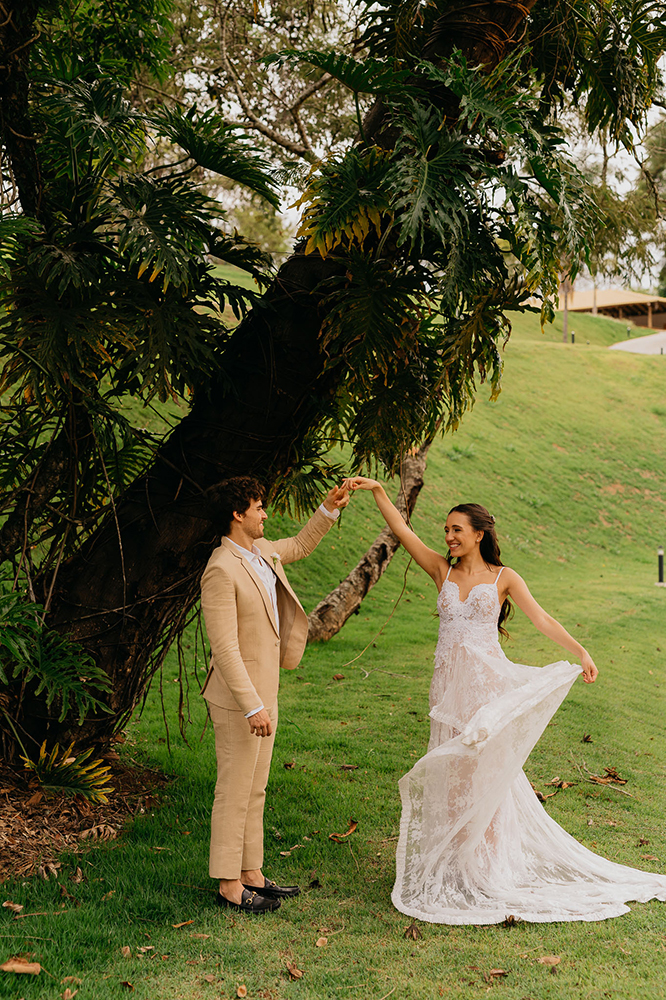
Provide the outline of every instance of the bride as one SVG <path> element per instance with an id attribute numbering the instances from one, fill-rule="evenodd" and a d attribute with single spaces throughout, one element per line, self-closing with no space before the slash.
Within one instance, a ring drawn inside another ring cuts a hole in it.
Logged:
<path id="1" fill-rule="evenodd" d="M 438 590 L 440 625 L 430 697 L 431 736 L 427 753 L 399 782 L 403 808 L 392 902 L 401 912 L 425 921 L 450 924 L 493 924 L 511 917 L 536 922 L 608 919 L 628 911 L 626 901 L 666 900 L 666 877 L 615 864 L 585 849 L 546 813 L 521 768 L 539 737 L 579 674 L 586 683 L 593 683 L 599 673 L 589 653 L 535 601 L 519 573 L 502 565 L 493 517 L 479 504 L 461 504 L 451 509 L 445 527 L 448 559 L 427 546 L 408 527 L 378 481 L 356 476 L 346 481 L 351 491 L 371 490 L 383 517 L 416 562 L 433 578 Z M 513 602 L 527 615 L 535 627 L 581 661 L 581 666 L 562 660 L 539 669 L 509 662 L 498 641 Z"/>

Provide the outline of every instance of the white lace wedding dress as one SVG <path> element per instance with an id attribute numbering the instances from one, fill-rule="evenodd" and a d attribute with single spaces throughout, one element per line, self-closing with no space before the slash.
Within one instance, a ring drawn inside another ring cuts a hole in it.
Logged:
<path id="1" fill-rule="evenodd" d="M 510 916 L 533 922 L 600 920 L 628 912 L 627 901 L 666 900 L 666 876 L 645 872 L 608 861 L 583 847 L 551 818 L 539 802 L 521 767 L 582 668 L 562 660 L 539 669 L 510 662 L 499 645 L 497 627 L 500 608 L 496 584 L 477 584 L 462 603 L 457 585 L 447 577 L 438 599 L 440 627 L 430 699 L 431 737 L 428 752 L 399 782 L 403 808 L 397 854 L 397 877 L 391 900 L 399 911 L 424 921 L 452 924 L 493 924 Z"/>

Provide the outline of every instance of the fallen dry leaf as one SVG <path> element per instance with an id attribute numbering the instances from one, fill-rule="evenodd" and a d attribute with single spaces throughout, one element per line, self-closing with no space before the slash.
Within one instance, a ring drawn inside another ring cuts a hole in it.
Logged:
<path id="1" fill-rule="evenodd" d="M 43 792 L 37 791 L 26 801 L 26 806 L 30 807 L 38 805 L 42 801 L 43 797 Z"/>
<path id="2" fill-rule="evenodd" d="M 128 981 L 122 981 L 119 984 L 127 989 L 134 991 L 134 987 L 132 983 Z"/>
<path id="3" fill-rule="evenodd" d="M 333 675 L 333 680 L 338 681 L 345 679 L 345 675 L 344 675 L 340 673 Z"/>
<path id="4" fill-rule="evenodd" d="M 22 904 L 18 904 L 12 901 L 8 900 L 3 902 L 2 906 L 11 910 L 16 913 L 19 913 L 24 908 Z"/>
<path id="5" fill-rule="evenodd" d="M 291 851 L 287 850 L 286 851 L 282 851 L 280 852 L 280 856 L 285 857 L 290 857 L 291 855 Z"/>
<path id="6" fill-rule="evenodd" d="M 179 929 L 185 926 L 192 925 L 190 924 L 194 923 L 194 919 L 192 919 L 179 923 L 174 924 L 171 926 L 175 929 Z"/>
<path id="7" fill-rule="evenodd" d="M 591 735 L 589 734 L 583 734 L 583 736 L 581 742 L 588 743 L 592 743 L 593 739 Z"/>
<path id="8" fill-rule="evenodd" d="M 78 989 L 72 991 L 67 987 L 62 995 L 62 1000 L 71 1000 L 78 993 Z"/>
<path id="9" fill-rule="evenodd" d="M 247 996 L 247 988 L 243 983 L 237 987 L 236 995 L 240 998 L 243 998 Z"/>
<path id="10" fill-rule="evenodd" d="M 82 882 L 84 877 L 81 868 L 77 867 L 75 874 L 70 875 L 70 879 L 73 883 L 78 884 Z"/>
<path id="11" fill-rule="evenodd" d="M 77 898 L 68 891 L 65 885 L 61 883 L 59 886 L 59 890 L 62 897 L 66 899 L 71 901 L 75 906 L 79 906 L 80 902 Z"/>
<path id="12" fill-rule="evenodd" d="M 291 761 L 289 762 L 284 762 L 283 765 L 284 769 L 285 769 L 289 770 L 294 768 L 295 766 L 295 761 Z"/>
<path id="13" fill-rule="evenodd" d="M 101 901 L 107 901 L 111 899 L 114 894 L 115 894 L 116 890 L 110 890 L 105 894 L 101 897 Z"/>
<path id="14" fill-rule="evenodd" d="M 561 961 L 561 956 L 550 955 L 546 955 L 537 959 L 538 963 L 543 964 L 547 966 L 553 966 L 558 965 Z"/>
<path id="15" fill-rule="evenodd" d="M 215 982 L 216 978 L 214 974 L 210 973 L 206 974 L 202 977 L 206 982 L 211 983 Z"/>
<path id="16" fill-rule="evenodd" d="M 640 838 L 637 846 L 649 846 L 650 841 L 649 840 L 644 838 Z M 2 905 L 7 905 L 6 903 Z"/>
<path id="17" fill-rule="evenodd" d="M 648 854 L 644 854 L 640 857 L 645 860 L 657 861 L 661 860 L 656 856 Z"/>
<path id="18" fill-rule="evenodd" d="M 516 926 L 522 922 L 521 918 L 517 918 L 513 915 L 507 915 L 503 922 L 502 921 L 502 926 L 507 927 L 507 928 Z"/>
<path id="19" fill-rule="evenodd" d="M 308 883 L 308 889 L 318 889 L 322 888 L 322 884 L 319 878 L 315 877 Z"/>
<path id="20" fill-rule="evenodd" d="M 339 834 L 335 833 L 329 834 L 329 839 L 339 843 L 343 841 L 347 837 L 351 835 L 358 828 L 358 823 L 354 819 L 350 818 L 349 823 L 349 827 L 347 831 L 343 834 Z"/>
<path id="21" fill-rule="evenodd" d="M 84 840 L 105 840 L 114 839 L 118 836 L 116 829 L 106 824 L 99 824 L 83 831 L 79 835 L 79 839 Z"/>
<path id="22" fill-rule="evenodd" d="M 483 977 L 486 982 L 491 984 L 495 978 L 505 977 L 509 974 L 508 970 L 498 969 L 491 969 L 488 973 L 484 973 Z"/>
<path id="23" fill-rule="evenodd" d="M 351 771 L 359 768 L 359 765 L 347 764 L 343 764 L 340 769 L 344 770 L 345 771 Z"/>
<path id="24" fill-rule="evenodd" d="M 121 953 L 124 958 L 128 958 L 131 957 L 131 947 L 126 945 L 121 948 Z"/>
<path id="25" fill-rule="evenodd" d="M 61 979 L 62 984 L 68 983 L 72 983 L 77 985 L 81 985 L 83 981 L 79 978 L 74 976 L 66 976 Z"/>
<path id="26" fill-rule="evenodd" d="M 422 938 L 422 934 L 420 930 L 414 920 L 405 930 L 403 936 L 407 939 L 417 940 Z"/>
<path id="27" fill-rule="evenodd" d="M 191 933 L 190 936 L 196 939 L 207 939 L 211 936 L 209 934 L 199 933 Z"/>
<path id="28" fill-rule="evenodd" d="M 292 980 L 298 980 L 304 977 L 304 971 L 299 969 L 294 962 L 286 961 L 286 968 Z"/>
<path id="29" fill-rule="evenodd" d="M 10 959 L 0 966 L 0 971 L 37 975 L 41 972 L 41 964 L 30 962 L 21 956 L 17 956 Z"/>
<path id="30" fill-rule="evenodd" d="M 321 937 L 317 939 L 316 943 L 316 947 L 322 947 L 328 944 L 328 938 L 326 937 Z"/>
<path id="31" fill-rule="evenodd" d="M 545 794 L 538 790 L 534 784 L 530 782 L 532 788 L 536 796 L 540 802 L 544 803 L 548 798 L 552 797 L 558 793 L 559 787 L 555 792 L 551 793 Z"/>

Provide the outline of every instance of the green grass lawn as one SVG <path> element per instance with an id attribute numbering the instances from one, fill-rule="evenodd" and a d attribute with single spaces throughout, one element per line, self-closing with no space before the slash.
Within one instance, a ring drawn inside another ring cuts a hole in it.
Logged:
<path id="1" fill-rule="evenodd" d="M 164 701 L 171 724 L 171 754 L 167 751 L 157 684 L 141 717 L 133 721 L 122 753 L 174 775 L 162 808 L 139 818 L 113 843 L 65 861 L 60 879 L 5 885 L 4 896 L 39 914 L 17 921 L 3 909 L 0 955 L 30 954 L 47 970 L 38 977 L 0 975 L 0 996 L 50 999 L 78 987 L 77 998 L 211 998 L 243 996 L 282 999 L 480 998 L 490 992 L 511 1000 L 654 1000 L 665 997 L 666 905 L 634 905 L 630 914 L 606 922 L 475 928 L 418 924 L 419 938 L 404 937 L 410 921 L 390 904 L 399 813 L 397 780 L 425 750 L 428 732 L 427 695 L 437 631 L 434 585 L 399 553 L 356 617 L 327 645 L 308 648 L 300 669 L 282 678 L 281 716 L 268 795 L 265 870 L 278 880 L 301 883 L 303 895 L 266 918 L 233 917 L 216 909 L 207 869 L 208 826 L 214 779 L 214 745 L 198 695 L 190 694 L 189 747 L 177 736 L 177 664 L 173 653 L 164 668 Z M 526 764 L 527 775 L 542 792 L 555 776 L 579 783 L 547 800 L 547 811 L 583 844 L 619 862 L 666 872 L 663 728 L 666 675 L 666 591 L 656 587 L 656 546 L 666 540 L 666 359 L 606 351 L 607 344 L 625 337 L 626 326 L 596 317 L 574 317 L 577 345 L 563 345 L 556 329 L 542 335 L 535 317 L 518 316 L 508 349 L 503 394 L 494 404 L 485 391 L 457 434 L 434 444 L 414 524 L 427 542 L 443 550 L 442 524 L 453 502 L 480 501 L 495 514 L 504 560 L 525 576 L 536 598 L 590 649 L 602 673 L 593 688 L 577 682 Z M 290 576 L 308 609 L 349 570 L 382 525 L 370 497 L 360 494 L 310 559 L 291 568 Z M 510 624 L 509 658 L 540 665 L 560 658 L 560 651 L 518 614 Z M 617 767 L 629 795 L 580 780 L 583 764 L 594 773 Z M 329 833 L 344 833 L 352 817 L 359 827 L 343 844 L 332 842 Z M 290 521 L 275 517 L 267 537 L 292 530 Z M 87 879 L 78 886 L 67 879 L 79 863 Z M 62 898 L 59 881 L 78 899 L 78 908 Z M 539 958 L 559 955 L 554 974 Z M 288 962 L 305 973 L 291 980 Z"/>

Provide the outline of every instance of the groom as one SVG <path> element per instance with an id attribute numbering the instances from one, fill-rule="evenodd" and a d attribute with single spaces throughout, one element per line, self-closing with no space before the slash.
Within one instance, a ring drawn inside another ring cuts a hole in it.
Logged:
<path id="1" fill-rule="evenodd" d="M 264 491 L 258 480 L 249 477 L 232 477 L 215 489 L 215 507 L 223 535 L 220 546 L 214 550 L 201 579 L 202 607 L 212 654 L 210 670 L 203 689 L 216 736 L 217 778 L 211 821 L 210 876 L 219 880 L 218 905 L 254 915 L 279 908 L 281 899 L 299 894 L 298 886 L 279 886 L 262 874 L 264 800 L 278 718 L 277 699 L 280 667 L 294 670 L 302 657 L 307 637 L 307 618 L 286 577 L 283 565 L 310 555 L 349 500 L 348 490 L 333 488 L 299 534 L 272 542 L 264 538 Z"/>

